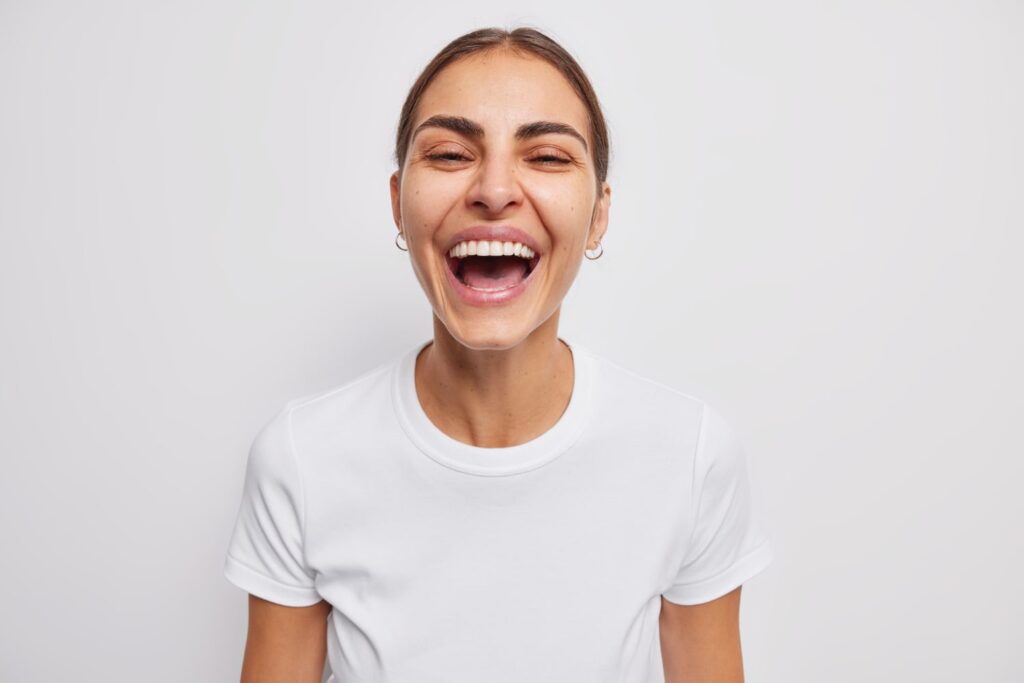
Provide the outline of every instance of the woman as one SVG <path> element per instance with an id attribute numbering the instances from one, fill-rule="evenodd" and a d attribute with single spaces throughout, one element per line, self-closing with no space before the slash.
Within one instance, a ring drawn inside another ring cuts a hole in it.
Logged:
<path id="1" fill-rule="evenodd" d="M 457 38 L 437 55 L 412 87 L 400 118 L 391 193 L 398 247 L 405 249 L 434 312 L 433 339 L 337 388 L 291 401 L 258 435 L 250 452 L 242 504 L 224 568 L 228 579 L 250 593 L 249 631 L 242 672 L 243 681 L 319 681 L 326 652 L 335 681 L 418 683 L 743 681 L 738 622 L 740 585 L 771 562 L 769 540 L 753 512 L 743 452 L 723 417 L 700 399 L 643 378 L 557 335 L 560 306 L 585 256 L 597 259 L 609 219 L 608 136 L 597 99 L 583 71 L 565 50 L 537 30 L 482 29 Z"/>

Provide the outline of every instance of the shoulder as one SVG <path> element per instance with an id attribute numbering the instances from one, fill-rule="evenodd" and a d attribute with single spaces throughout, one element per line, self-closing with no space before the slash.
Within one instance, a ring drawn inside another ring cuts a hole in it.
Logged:
<path id="1" fill-rule="evenodd" d="M 262 477 L 283 478 L 293 472 L 297 465 L 296 442 L 318 425 L 334 431 L 351 423 L 359 423 L 363 416 L 359 413 L 373 407 L 375 397 L 385 398 L 391 369 L 397 361 L 391 359 L 339 384 L 313 392 L 296 396 L 285 401 L 270 418 L 263 423 L 252 442 L 249 453 L 250 470 Z"/>
<path id="2" fill-rule="evenodd" d="M 647 374 L 643 374 L 607 356 L 599 354 L 584 348 L 582 352 L 587 355 L 596 376 L 596 385 L 604 404 L 614 404 L 616 410 L 645 423 L 649 421 L 696 429 L 700 425 L 706 401 L 696 393 L 684 387 L 675 386 Z"/>
<path id="3" fill-rule="evenodd" d="M 719 469 L 734 469 L 743 466 L 744 455 L 741 441 L 732 419 L 720 405 L 687 388 L 676 386 L 636 371 L 612 359 L 583 348 L 595 368 L 603 404 L 612 408 L 605 415 L 608 425 L 641 425 L 646 429 L 666 429 L 673 434 L 679 447 L 692 458 L 694 474 L 700 476 L 707 473 L 717 461 Z"/>
<path id="4" fill-rule="evenodd" d="M 300 432 L 319 426 L 336 428 L 349 419 L 357 422 L 367 417 L 367 412 L 377 410 L 382 403 L 389 402 L 393 372 L 401 358 L 393 358 L 340 383 L 320 390 L 295 397 L 287 401 L 282 411 L 285 420 L 293 431 Z"/>

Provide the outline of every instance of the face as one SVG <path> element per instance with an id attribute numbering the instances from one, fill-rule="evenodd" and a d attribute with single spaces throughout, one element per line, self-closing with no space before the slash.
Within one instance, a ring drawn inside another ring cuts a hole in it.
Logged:
<path id="1" fill-rule="evenodd" d="M 394 222 L 404 234 L 414 271 L 435 313 L 454 338 L 474 349 L 498 349 L 514 347 L 555 313 L 576 277 L 586 249 L 594 249 L 607 228 L 610 187 L 604 181 L 599 192 L 590 147 L 588 111 L 567 80 L 551 65 L 540 59 L 496 51 L 461 59 L 438 74 L 420 99 L 403 168 L 390 178 Z M 467 250 L 473 240 L 479 252 L 480 241 L 507 243 L 522 243 L 533 249 L 506 256 L 450 256 L 449 248 L 463 241 Z"/>

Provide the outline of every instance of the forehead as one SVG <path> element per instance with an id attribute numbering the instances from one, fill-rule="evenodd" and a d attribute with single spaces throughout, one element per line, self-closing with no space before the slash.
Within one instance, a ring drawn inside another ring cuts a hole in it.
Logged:
<path id="1" fill-rule="evenodd" d="M 554 66 L 537 57 L 518 55 L 502 50 L 468 56 L 445 67 L 434 79 L 423 94 L 418 105 L 414 127 L 434 114 L 464 116 L 480 123 L 486 130 L 495 128 L 510 129 L 520 124 L 538 120 L 560 121 L 572 125 L 589 138 L 588 113 L 584 104 L 567 80 Z"/>

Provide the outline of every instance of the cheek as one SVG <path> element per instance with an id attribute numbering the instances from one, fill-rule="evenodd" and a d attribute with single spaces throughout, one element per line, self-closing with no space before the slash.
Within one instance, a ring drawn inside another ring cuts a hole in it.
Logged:
<path id="1" fill-rule="evenodd" d="M 585 178 L 575 174 L 571 175 L 567 174 L 563 176 L 554 175 L 546 177 L 542 175 L 528 184 L 530 196 L 536 201 L 567 215 L 577 215 L 583 213 L 583 209 L 595 198 L 593 186 Z"/>
<path id="2" fill-rule="evenodd" d="M 401 196 L 403 214 L 409 223 L 409 227 L 422 228 L 425 224 L 428 228 L 431 223 L 446 214 L 450 209 L 453 203 L 458 200 L 459 193 L 449 184 L 411 178 L 402 189 Z"/>
<path id="3" fill-rule="evenodd" d="M 593 200 L 593 195 L 584 185 L 576 183 L 571 186 L 554 187 L 548 183 L 533 187 L 529 195 L 535 208 L 554 238 L 568 249 L 573 243 L 585 241 L 591 207 L 588 203 Z"/>

